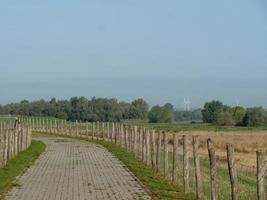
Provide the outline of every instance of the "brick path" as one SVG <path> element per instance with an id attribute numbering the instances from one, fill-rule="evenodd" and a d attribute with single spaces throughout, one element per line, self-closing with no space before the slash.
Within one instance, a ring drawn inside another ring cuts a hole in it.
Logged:
<path id="1" fill-rule="evenodd" d="M 12 189 L 6 198 L 8 200 L 80 200 L 99 199 L 103 200 L 108 199 L 151 199 L 140 183 L 137 180 L 120 161 L 104 148 L 98 145 L 86 142 L 70 140 L 71 139 L 53 138 L 46 138 L 42 137 L 36 139 L 43 141 L 47 146 L 46 152 L 40 156 L 40 157 L 32 167 L 22 176 L 18 178 L 20 186 Z"/>

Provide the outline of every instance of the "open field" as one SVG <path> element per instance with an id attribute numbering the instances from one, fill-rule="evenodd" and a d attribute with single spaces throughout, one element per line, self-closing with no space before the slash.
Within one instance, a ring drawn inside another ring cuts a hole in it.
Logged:
<path id="1" fill-rule="evenodd" d="M 256 199 L 257 192 L 256 183 L 256 172 L 248 170 L 244 168 L 242 169 L 238 169 L 237 174 L 238 172 L 239 195 L 239 200 L 252 200 Z M 217 187 L 218 191 L 218 199 L 231 199 L 231 190 L 229 176 L 228 172 L 227 163 L 223 161 L 218 161 L 217 166 L 217 179 L 218 183 Z M 210 173 L 209 162 L 207 158 L 203 157 L 202 156 L 200 164 L 201 166 L 202 185 L 203 195 L 203 199 L 210 199 Z M 194 159 L 190 158 L 190 175 L 189 177 L 190 191 L 195 192 L 195 186 L 194 167 L 193 160 Z M 181 188 L 183 188 L 183 158 L 180 153 L 178 168 L 179 168 L 178 177 L 179 183 Z M 173 166 L 172 162 L 173 158 L 173 154 L 169 152 L 169 171 L 171 171 Z M 265 185 L 266 189 L 267 189 L 267 184 Z"/>
<path id="2" fill-rule="evenodd" d="M 216 150 L 216 154 L 221 161 L 226 160 L 226 144 L 232 144 L 235 150 L 235 155 L 236 161 L 239 167 L 249 168 L 247 169 L 255 170 L 256 164 L 256 150 L 263 149 L 267 149 L 267 131 L 248 131 L 218 132 L 196 131 L 183 131 L 175 133 L 182 137 L 182 135 L 196 136 L 200 136 L 200 148 L 202 156 L 206 157 L 208 156 L 206 140 L 210 137 L 214 142 Z M 170 134 L 170 140 L 172 135 Z"/>
<path id="3" fill-rule="evenodd" d="M 256 199 L 257 192 L 256 181 L 256 150 L 261 149 L 267 149 L 267 131 L 251 132 L 242 132 L 238 131 L 232 132 L 218 132 L 196 131 L 183 131 L 175 133 L 179 135 L 179 145 L 178 149 L 179 155 L 179 181 L 182 186 L 183 184 L 183 152 L 182 135 L 189 135 L 191 139 L 194 136 L 200 136 L 200 148 L 199 150 L 201 162 L 201 172 L 203 188 L 204 199 L 209 199 L 210 193 L 210 170 L 207 146 L 207 139 L 211 138 L 214 142 L 216 152 L 218 185 L 218 193 L 219 199 L 231 199 L 229 173 L 227 163 L 226 144 L 233 144 L 235 151 L 234 155 L 237 169 L 239 188 L 239 199 L 248 200 Z M 192 140 L 190 140 L 190 187 L 193 192 L 195 189 L 195 183 L 194 170 L 193 155 Z M 169 172 L 171 172 L 173 165 L 173 153 L 172 144 L 169 144 Z M 172 143 L 172 132 L 169 136 L 170 143 Z M 163 158 L 163 152 L 162 154 L 162 160 Z M 267 188 L 267 183 L 265 187 Z M 163 163 L 162 168 L 163 170 Z"/>
<path id="4" fill-rule="evenodd" d="M 225 132 L 242 131 L 267 131 L 267 126 L 259 127 L 251 127 L 223 126 L 218 126 L 210 124 L 204 123 L 156 123 L 136 122 L 124 122 L 133 125 L 135 125 L 150 128 L 155 130 L 170 131 L 176 132 L 183 131 L 210 131 L 214 132 L 221 131 Z"/>

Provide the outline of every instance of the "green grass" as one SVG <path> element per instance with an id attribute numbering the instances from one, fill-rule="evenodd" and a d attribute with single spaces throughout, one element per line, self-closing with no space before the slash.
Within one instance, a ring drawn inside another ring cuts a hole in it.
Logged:
<path id="1" fill-rule="evenodd" d="M 135 125 L 152 129 L 166 131 L 173 131 L 177 132 L 182 131 L 216 131 L 214 132 L 221 131 L 258 131 L 267 130 L 267 126 L 259 127 L 246 127 L 226 126 L 218 126 L 210 124 L 204 123 L 156 123 L 138 122 L 125 122 L 128 123 L 130 125 Z"/>
<path id="2" fill-rule="evenodd" d="M 12 187 L 20 184 L 15 182 L 17 176 L 23 173 L 27 168 L 33 164 L 33 163 L 45 149 L 45 145 L 41 142 L 37 141 L 32 141 L 32 143 L 30 147 L 26 150 L 20 153 L 13 159 L 8 162 L 4 167 L 0 168 L 0 199 L 3 199 L 7 191 Z"/>
<path id="3" fill-rule="evenodd" d="M 212 124 L 204 123 L 192 123 L 188 122 L 176 123 L 152 123 L 136 121 L 123 121 L 122 123 L 131 125 L 135 125 L 140 127 L 144 127 L 157 130 L 166 131 L 173 131 L 177 132 L 182 131 L 216 131 L 214 132 L 223 131 L 267 131 L 267 126 L 257 127 L 247 127 L 225 126 L 217 126 Z M 52 123 L 53 128 L 54 126 L 54 122 L 55 120 L 59 122 L 59 125 L 61 125 L 62 120 L 52 117 L 32 117 L 27 116 L 23 117 L 25 118 L 37 121 L 41 119 L 44 120 L 45 125 L 49 125 L 50 127 L 50 120 Z M 86 125 L 84 124 L 79 124 L 78 129 L 80 130 L 84 130 L 86 129 Z M 67 125 L 71 124 L 72 125 L 72 129 L 74 130 L 77 128 L 75 127 L 76 123 L 74 122 L 69 122 L 68 120 Z M 0 117 L 0 121 L 8 121 L 8 118 L 1 118 L 1 115 Z M 88 127 L 92 130 L 92 124 L 90 123 Z M 102 124 L 100 121 L 99 127 L 102 128 Z M 9 119 L 14 120 L 15 118 L 10 117 Z M 109 124 L 110 128 L 112 123 Z"/>
<path id="4" fill-rule="evenodd" d="M 256 183 L 256 172 L 251 170 L 243 169 L 237 169 L 238 180 L 239 186 L 239 200 L 254 200 L 256 196 L 257 192 Z M 229 176 L 228 171 L 227 163 L 222 161 L 217 161 L 217 169 L 218 191 L 218 199 L 231 199 L 230 186 Z M 209 160 L 202 159 L 200 164 L 201 168 L 202 181 L 203 187 L 203 192 L 204 196 L 203 199 L 210 199 L 210 175 Z M 194 166 L 193 161 L 194 160 L 190 159 L 190 185 L 191 191 L 195 192 L 195 187 Z M 178 179 L 181 184 L 183 181 L 183 159 L 181 155 L 179 157 L 179 172 Z M 173 155 L 170 151 L 168 158 L 169 158 L 169 173 L 172 169 L 172 160 Z M 267 190 L 267 181 L 266 183 L 266 192 Z M 162 154 L 162 161 L 163 159 L 163 152 Z M 163 170 L 163 163 L 162 168 Z"/>
<path id="5" fill-rule="evenodd" d="M 152 194 L 151 194 L 155 199 L 174 200 L 191 200 L 195 199 L 194 194 L 186 194 L 181 191 L 182 187 L 178 185 L 173 184 L 168 180 L 165 179 L 161 173 L 159 173 L 147 166 L 141 161 L 135 158 L 134 154 L 127 152 L 127 150 L 121 147 L 110 142 L 105 141 L 101 140 L 96 140 L 84 138 L 65 136 L 60 136 L 52 134 L 46 133 L 39 133 L 42 135 L 46 135 L 60 137 L 75 138 L 73 139 L 83 140 L 99 144 L 103 146 L 107 149 L 120 160 L 121 160 L 130 171 L 134 173 L 137 178 L 147 187 Z"/>

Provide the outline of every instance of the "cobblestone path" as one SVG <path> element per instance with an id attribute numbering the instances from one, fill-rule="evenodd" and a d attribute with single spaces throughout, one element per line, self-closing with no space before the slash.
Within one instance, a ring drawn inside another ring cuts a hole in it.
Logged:
<path id="1" fill-rule="evenodd" d="M 151 199 L 146 191 L 139 182 L 120 161 L 104 148 L 98 145 L 86 142 L 60 138 L 52 138 L 41 137 L 36 139 L 43 141 L 47 146 L 46 152 L 42 154 L 36 162 L 25 174 L 18 178 L 19 186 L 13 188 L 6 197 L 6 200 L 82 200 L 97 199 L 102 200 L 117 199 L 121 200 L 140 199 Z"/>

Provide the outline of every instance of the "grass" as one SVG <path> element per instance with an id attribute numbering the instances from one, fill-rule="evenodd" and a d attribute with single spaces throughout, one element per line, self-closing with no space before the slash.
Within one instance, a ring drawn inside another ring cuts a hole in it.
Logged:
<path id="1" fill-rule="evenodd" d="M 32 141 L 31 145 L 28 149 L 24 151 L 19 153 L 16 157 L 9 161 L 4 167 L 0 168 L 0 199 L 3 199 L 5 194 L 9 191 L 8 190 L 14 186 L 19 185 L 19 183 L 15 182 L 17 176 L 23 173 L 27 168 L 33 164 L 33 163 L 45 149 L 45 145 L 41 142 L 37 141 Z"/>
<path id="2" fill-rule="evenodd" d="M 247 170 L 242 169 L 238 169 L 237 171 L 239 187 L 239 200 L 254 200 L 256 196 L 257 192 L 256 183 L 256 176 L 255 172 Z M 228 171 L 227 163 L 223 161 L 219 161 L 217 158 L 217 175 L 218 187 L 217 185 L 218 191 L 218 199 L 231 199 L 230 186 L 229 176 Z M 210 174 L 209 161 L 205 159 L 201 159 L 201 164 L 200 162 L 203 188 L 203 199 L 210 199 Z M 191 191 L 195 191 L 195 187 L 194 166 L 193 161 L 194 160 L 190 159 L 190 185 Z M 182 167 L 183 160 L 182 156 L 179 156 L 179 172 L 178 179 L 182 184 L 183 176 L 182 178 L 183 170 L 183 165 Z M 169 173 L 172 169 L 172 161 L 173 157 L 172 153 L 169 153 Z M 267 190 L 267 182 L 266 184 L 266 192 Z M 162 161 L 163 159 L 163 153 L 162 155 Z"/>
<path id="3" fill-rule="evenodd" d="M 65 136 L 60 136 L 52 134 L 46 133 L 42 133 L 40 134 L 59 137 L 75 138 L 73 139 L 83 140 L 95 143 L 101 145 L 107 149 L 115 156 L 124 163 L 127 168 L 140 180 L 151 193 L 152 197 L 156 199 L 173 200 L 191 200 L 195 199 L 194 194 L 187 194 L 183 193 L 181 189 L 182 187 L 176 184 L 172 184 L 169 180 L 165 179 L 161 173 L 159 173 L 147 166 L 141 161 L 135 158 L 134 154 L 127 152 L 127 150 L 121 147 L 110 142 L 105 141 L 101 140 L 96 140 L 84 138 Z"/>
<path id="4" fill-rule="evenodd" d="M 267 130 L 267 126 L 259 127 L 246 127 L 226 126 L 217 126 L 212 124 L 202 123 L 157 123 L 137 122 L 127 122 L 125 122 L 130 124 L 128 125 L 135 125 L 152 129 L 166 131 L 171 131 L 175 132 L 184 131 L 216 131 L 214 132 L 223 131 L 260 131 Z"/>
<path id="5" fill-rule="evenodd" d="M 196 122 L 197 123 L 184 122 L 178 123 L 180 122 L 174 123 L 152 123 L 136 121 L 127 121 L 127 120 L 122 122 L 122 123 L 131 125 L 135 125 L 141 127 L 146 127 L 152 129 L 164 131 L 171 131 L 175 132 L 184 131 L 211 131 L 216 132 L 220 131 L 224 132 L 231 131 L 267 131 L 267 124 L 266 126 L 258 127 L 248 127 L 226 126 L 219 126 L 211 124 L 206 123 L 202 123 Z M 55 120 L 59 122 L 60 125 L 62 121 L 62 120 L 57 118 L 51 117 L 38 117 L 22 116 L 20 117 L 24 117 L 28 119 L 34 120 L 37 122 L 39 120 L 44 120 L 45 125 L 50 125 L 51 121 L 54 128 L 54 122 Z M 4 116 L 2 119 L 0 115 L 0 121 L 8 121 L 8 119 L 15 120 L 14 116 L 9 117 L 9 118 Z M 75 126 L 76 124 L 77 123 L 68 121 L 67 124 L 71 124 L 73 130 L 77 128 Z M 80 124 L 78 129 L 81 130 L 85 130 L 86 128 L 85 124 Z M 89 124 L 89 129 L 92 129 L 92 124 Z M 99 125 L 101 129 L 102 127 L 101 121 Z M 111 122 L 110 124 L 110 129 L 111 127 Z"/>

